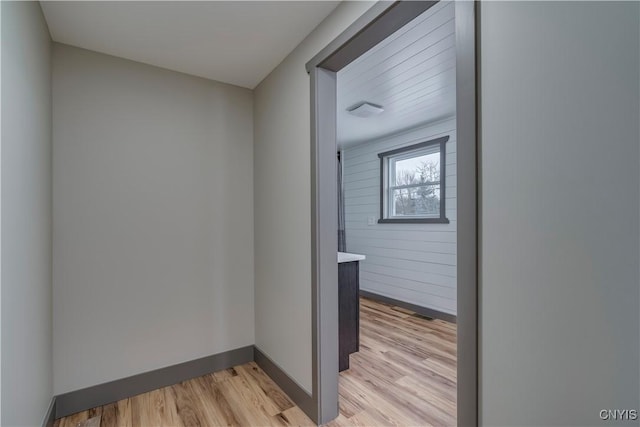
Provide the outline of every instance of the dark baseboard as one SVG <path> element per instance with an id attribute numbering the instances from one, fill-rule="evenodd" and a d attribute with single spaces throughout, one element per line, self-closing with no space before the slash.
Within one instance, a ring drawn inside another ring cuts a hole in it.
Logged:
<path id="1" fill-rule="evenodd" d="M 157 389 L 234 366 L 254 361 L 254 346 L 250 345 L 214 355 L 159 369 L 129 377 L 55 396 L 55 418 L 60 418 L 75 413 L 111 403 L 126 398 Z"/>
<path id="2" fill-rule="evenodd" d="M 274 362 L 256 347 L 252 345 L 222 353 L 121 379 L 55 396 L 52 400 L 48 413 L 43 423 L 43 427 L 52 427 L 55 419 L 110 403 L 217 371 L 254 361 L 258 364 L 273 381 L 314 421 L 317 417 L 317 407 L 312 397 L 292 379 Z"/>
<path id="3" fill-rule="evenodd" d="M 54 396 L 51 400 L 49 407 L 45 416 L 42 423 L 42 427 L 53 427 L 56 417 L 56 397 Z"/>
<path id="4" fill-rule="evenodd" d="M 102 384 L 54 396 L 43 421 L 43 427 L 52 427 L 55 419 L 111 403 L 143 393 L 154 390 L 207 374 L 254 361 L 312 420 L 317 421 L 318 408 L 312 396 L 310 395 L 256 346 L 251 345 L 214 355 L 155 370 Z M 426 317 L 435 318 L 455 323 L 457 316 L 397 300 L 360 289 L 360 296 L 406 308 Z"/>
<path id="5" fill-rule="evenodd" d="M 405 308 L 425 317 L 444 320 L 452 323 L 456 323 L 456 316 L 451 314 L 416 305 L 381 295 L 360 289 L 360 296 Z"/>
<path id="6" fill-rule="evenodd" d="M 317 407 L 312 396 L 308 394 L 305 390 L 286 374 L 280 367 L 261 351 L 258 347 L 254 346 L 254 361 L 294 402 L 299 407 L 313 420 L 317 422 Z"/>

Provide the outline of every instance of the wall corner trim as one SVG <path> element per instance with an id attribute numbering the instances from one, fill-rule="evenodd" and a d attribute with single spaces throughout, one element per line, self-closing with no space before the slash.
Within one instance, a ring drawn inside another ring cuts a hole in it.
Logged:
<path id="1" fill-rule="evenodd" d="M 53 427 L 56 417 L 56 397 L 54 396 L 51 400 L 50 404 L 42 422 L 42 427 Z"/>
<path id="2" fill-rule="evenodd" d="M 317 405 L 313 398 L 281 368 L 256 346 L 254 346 L 254 361 L 285 393 L 288 397 L 292 399 L 296 405 L 300 407 L 314 422 L 318 423 Z"/>
<path id="3" fill-rule="evenodd" d="M 62 394 L 54 397 L 53 405 L 56 419 L 75 413 L 111 403 L 126 398 L 174 384 L 210 373 L 254 361 L 254 346 L 250 345 L 213 355 L 143 373 L 109 382 Z"/>

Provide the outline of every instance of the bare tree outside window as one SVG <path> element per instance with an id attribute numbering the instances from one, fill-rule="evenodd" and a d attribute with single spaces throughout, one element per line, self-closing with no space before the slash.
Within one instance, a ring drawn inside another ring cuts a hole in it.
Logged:
<path id="1" fill-rule="evenodd" d="M 417 165 L 413 171 L 404 169 L 396 171 L 396 187 L 406 187 L 393 190 L 394 204 L 394 212 L 395 216 L 438 216 L 440 211 L 440 172 L 439 161 L 427 160 Z"/>

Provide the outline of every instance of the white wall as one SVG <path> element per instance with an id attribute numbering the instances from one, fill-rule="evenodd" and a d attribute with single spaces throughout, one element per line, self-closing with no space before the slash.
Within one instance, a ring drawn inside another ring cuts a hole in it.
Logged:
<path id="1" fill-rule="evenodd" d="M 347 251 L 366 255 L 366 260 L 360 262 L 360 289 L 450 314 L 456 314 L 456 145 L 455 118 L 346 148 L 343 152 L 343 173 Z M 446 200 L 445 209 L 449 224 L 377 224 L 380 214 L 380 164 L 379 153 L 441 137 L 450 136 L 446 146 Z M 375 224 L 368 225 L 368 217 L 375 218 Z"/>
<path id="2" fill-rule="evenodd" d="M 55 43 L 53 59 L 53 227 L 54 392 L 58 394 L 217 353 L 254 344 L 253 291 L 253 127 L 252 91 Z"/>
<path id="3" fill-rule="evenodd" d="M 311 256 L 310 193 L 310 87 L 305 64 L 371 6 L 372 2 L 343 2 L 255 89 L 254 169 L 255 231 L 255 255 L 256 345 L 306 390 L 310 392 L 312 387 L 311 324 Z"/>
<path id="4" fill-rule="evenodd" d="M 0 6 L 2 10 L 2 102 L 1 225 L 2 231 L 1 246 L 2 282 L 1 335 L 2 357 L 1 374 L 2 384 L 1 425 L 40 425 L 52 397 L 51 343 L 51 96 L 50 69 L 51 43 L 48 30 L 38 2 L 3 2 Z"/>
<path id="5" fill-rule="evenodd" d="M 481 421 L 484 426 L 613 424 L 598 419 L 600 409 L 638 409 L 639 399 L 639 199 L 639 3 L 493 2 L 481 4 L 482 209 L 481 282 Z"/>

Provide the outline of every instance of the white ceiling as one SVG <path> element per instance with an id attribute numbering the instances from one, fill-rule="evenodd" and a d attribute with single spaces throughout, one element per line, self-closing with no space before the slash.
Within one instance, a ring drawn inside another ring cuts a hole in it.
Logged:
<path id="1" fill-rule="evenodd" d="M 293 50 L 337 5 L 340 1 L 222 1 L 190 2 L 170 1 L 150 2 L 108 1 L 104 2 L 82 1 L 42 1 L 42 8 L 54 41 L 190 74 L 252 89 Z"/>
<path id="2" fill-rule="evenodd" d="M 455 115 L 455 55 L 454 2 L 439 2 L 340 71 L 337 76 L 338 113 L 337 118 L 337 140 L 341 148 L 394 133 Z M 348 108 L 364 100 L 382 106 L 385 110 L 382 114 L 368 118 L 358 118 L 346 112 Z"/>

